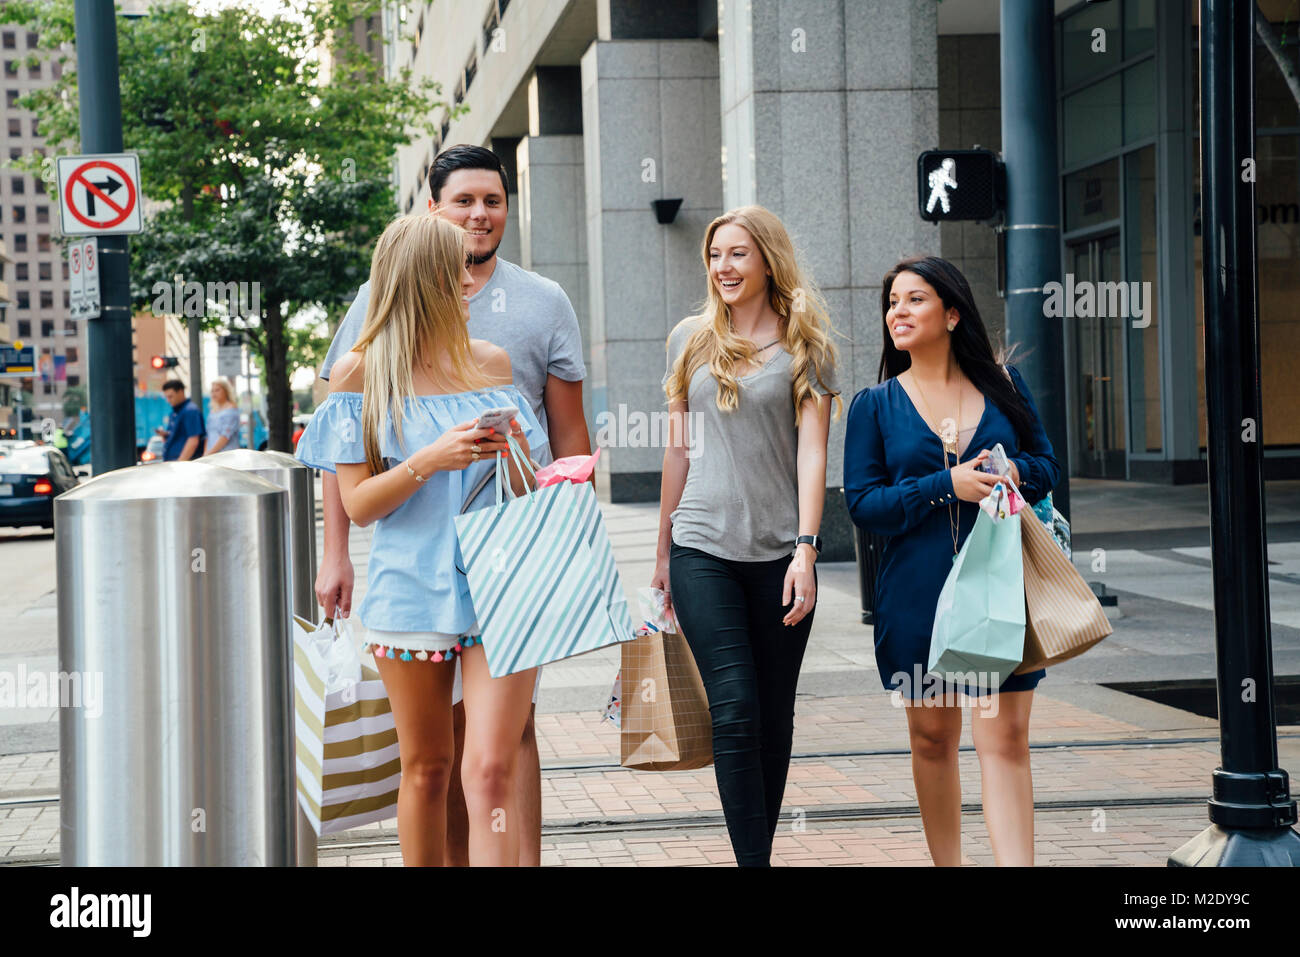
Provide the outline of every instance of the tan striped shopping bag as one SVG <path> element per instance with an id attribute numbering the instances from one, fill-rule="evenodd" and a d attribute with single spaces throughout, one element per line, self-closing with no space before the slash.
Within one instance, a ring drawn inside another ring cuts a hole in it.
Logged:
<path id="1" fill-rule="evenodd" d="M 395 724 L 382 682 L 373 668 L 361 667 L 362 680 L 341 690 L 325 693 L 327 666 L 309 636 L 314 626 L 295 616 L 294 668 L 298 802 L 318 834 L 331 834 L 396 816 L 400 766 Z M 347 634 L 338 634 L 335 641 L 351 641 Z"/>
<path id="2" fill-rule="evenodd" d="M 1024 658 L 1015 673 L 1025 673 L 1056 664 L 1083 653 L 1112 633 L 1112 628 L 1096 596 L 1058 546 L 1052 532 L 1028 510 L 1020 523 L 1021 529 L 1026 610 L 1026 636 Z"/>

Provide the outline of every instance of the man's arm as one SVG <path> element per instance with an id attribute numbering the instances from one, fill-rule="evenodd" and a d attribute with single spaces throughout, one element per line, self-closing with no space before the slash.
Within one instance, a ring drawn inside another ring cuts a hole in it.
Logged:
<path id="1" fill-rule="evenodd" d="M 199 441 L 198 435 L 191 435 L 186 441 L 178 457 L 178 461 L 187 461 L 192 459 L 197 452 Z"/>
<path id="2" fill-rule="evenodd" d="M 355 575 L 349 552 L 350 521 L 343 506 L 336 474 L 322 470 L 323 551 L 314 590 L 326 618 L 346 617 L 350 614 Z M 368 285 L 363 284 L 340 324 L 322 367 L 319 377 L 328 381 L 335 362 L 349 352 L 361 328 L 369 298 Z"/>
<path id="3" fill-rule="evenodd" d="M 549 373 L 543 394 L 543 404 L 546 412 L 548 435 L 553 459 L 591 453 L 590 440 L 582 400 L 582 381 L 567 381 Z"/>

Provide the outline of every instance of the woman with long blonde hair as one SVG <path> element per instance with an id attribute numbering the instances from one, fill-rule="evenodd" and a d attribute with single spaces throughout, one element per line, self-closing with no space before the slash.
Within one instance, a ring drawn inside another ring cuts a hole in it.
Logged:
<path id="1" fill-rule="evenodd" d="M 330 392 L 301 438 L 296 455 L 307 464 L 337 472 L 342 503 L 350 519 L 360 526 L 376 523 L 369 559 L 367 592 L 358 612 L 392 705 L 402 763 L 397 826 L 406 865 L 440 865 L 445 857 L 447 789 L 453 757 L 452 692 L 455 657 L 460 656 L 467 725 L 461 771 L 469 819 L 471 864 L 517 864 L 520 833 L 515 812 L 514 761 L 530 705 L 535 669 L 494 680 L 489 674 L 452 524 L 474 484 L 494 468 L 493 458 L 508 450 L 504 435 L 475 427 L 479 416 L 494 407 L 518 409 L 508 427 L 527 455 L 548 442 L 532 411 L 511 382 L 511 364 L 504 349 L 468 336 L 466 322 L 472 278 L 467 269 L 463 230 L 441 218 L 422 215 L 395 219 L 377 241 L 370 274 L 371 295 L 362 332 L 353 350 L 333 366 Z M 529 480 L 511 464 L 510 481 L 519 494 Z"/>
<path id="2" fill-rule="evenodd" d="M 832 404 L 840 406 L 835 370 L 837 354 L 826 303 L 799 261 L 782 221 L 761 206 L 745 206 L 725 213 L 709 224 L 702 247 L 709 292 L 702 313 L 679 322 L 668 339 L 668 365 L 663 381 L 670 410 L 670 436 L 664 459 L 657 558 L 652 584 L 665 592 L 698 665 L 709 697 L 716 776 L 731 841 L 739 866 L 768 866 L 791 754 L 795 691 L 816 603 L 816 562 L 826 483 L 826 451 Z"/>

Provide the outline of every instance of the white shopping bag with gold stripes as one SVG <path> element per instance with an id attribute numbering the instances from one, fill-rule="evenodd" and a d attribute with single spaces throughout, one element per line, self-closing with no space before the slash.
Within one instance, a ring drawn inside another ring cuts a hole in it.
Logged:
<path id="1" fill-rule="evenodd" d="M 299 803 L 318 834 L 328 834 L 395 817 L 400 777 L 400 762 L 394 721 L 384 687 L 375 670 L 363 668 L 357 650 L 342 621 L 317 627 L 294 616 L 294 665 L 297 786 Z"/>

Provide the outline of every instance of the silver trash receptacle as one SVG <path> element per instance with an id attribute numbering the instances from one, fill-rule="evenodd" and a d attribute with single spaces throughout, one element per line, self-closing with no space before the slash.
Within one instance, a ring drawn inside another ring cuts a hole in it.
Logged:
<path id="1" fill-rule="evenodd" d="M 98 688 L 97 705 L 60 709 L 61 862 L 68 865 L 293 865 L 296 857 L 292 645 L 288 583 L 287 492 L 262 478 L 198 462 L 175 462 L 114 470 L 59 497 L 55 503 L 59 665 L 67 681 Z"/>
<path id="2" fill-rule="evenodd" d="M 292 613 L 306 620 L 317 622 L 318 608 L 314 590 L 316 570 L 316 541 L 314 471 L 285 452 L 232 449 L 203 458 L 204 463 L 235 469 L 253 474 L 287 490 L 289 512 Z M 298 809 L 298 866 L 315 866 L 317 862 L 317 837 L 308 817 Z"/>

